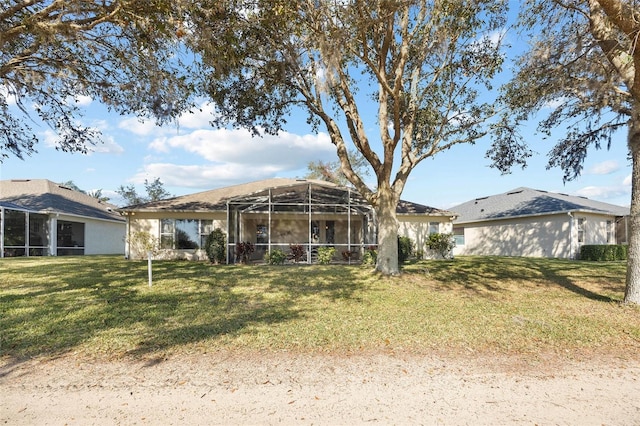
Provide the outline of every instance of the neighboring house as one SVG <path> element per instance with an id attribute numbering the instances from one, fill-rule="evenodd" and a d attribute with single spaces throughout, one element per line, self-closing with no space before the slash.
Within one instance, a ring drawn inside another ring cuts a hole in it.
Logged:
<path id="1" fill-rule="evenodd" d="M 250 242 L 256 246 L 251 260 L 262 260 L 265 254 L 277 247 L 288 253 L 290 244 L 300 244 L 305 247 L 308 262 L 313 262 L 319 247 L 327 246 L 336 247 L 336 259 L 340 259 L 343 251 L 353 253 L 354 258 L 361 257 L 366 248 L 377 244 L 376 216 L 372 208 L 355 190 L 322 181 L 278 178 L 237 185 L 123 208 L 122 212 L 127 218 L 127 236 L 126 255 L 132 258 L 144 258 L 145 252 L 133 244 L 135 233 L 146 232 L 159 241 L 162 256 L 170 258 L 207 259 L 203 247 L 207 236 L 213 229 L 220 228 L 227 236 L 229 262 L 234 262 L 235 243 Z M 425 237 L 429 232 L 451 232 L 454 213 L 404 201 L 398 204 L 399 233 L 413 239 L 420 246 L 424 247 Z"/>
<path id="2" fill-rule="evenodd" d="M 456 241 L 455 255 L 485 255 L 575 258 L 579 255 L 580 247 L 585 244 L 627 244 L 627 218 L 629 214 L 629 208 L 591 200 L 581 197 L 521 187 L 505 193 L 475 199 L 451 208 L 458 214 L 453 230 Z"/>
<path id="3" fill-rule="evenodd" d="M 88 195 L 43 179 L 26 179 L 22 180 L 0 180 L 0 257 L 27 256 L 48 256 L 110 254 L 124 254 L 125 219 L 115 210 L 116 206 L 102 202 Z"/>

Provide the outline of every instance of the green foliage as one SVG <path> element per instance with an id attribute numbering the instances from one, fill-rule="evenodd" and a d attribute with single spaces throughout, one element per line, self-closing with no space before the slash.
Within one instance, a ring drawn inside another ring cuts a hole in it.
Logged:
<path id="1" fill-rule="evenodd" d="M 414 243 L 412 239 L 408 237 L 404 236 L 398 236 L 398 263 L 402 263 L 408 260 L 413 253 Z"/>
<path id="2" fill-rule="evenodd" d="M 255 251 L 255 247 L 253 243 L 249 242 L 237 242 L 235 249 L 235 254 L 236 262 L 242 263 L 244 264 L 248 263 L 251 254 Z"/>
<path id="3" fill-rule="evenodd" d="M 267 264 L 274 265 L 283 265 L 287 257 L 286 253 L 281 249 L 276 247 L 270 250 L 272 251 L 266 253 L 264 259 Z"/>
<path id="4" fill-rule="evenodd" d="M 375 266 L 377 261 L 377 250 L 375 246 L 369 246 L 371 247 L 367 247 L 364 253 L 362 261 L 362 264 L 365 265 Z"/>
<path id="5" fill-rule="evenodd" d="M 127 186 L 120 185 L 120 186 L 116 191 L 124 200 L 126 205 L 130 206 L 170 198 L 174 196 L 165 189 L 160 178 L 156 178 L 150 183 L 146 178 L 144 184 L 146 195 L 142 195 L 138 194 L 135 186 L 131 184 Z"/>
<path id="6" fill-rule="evenodd" d="M 100 139 L 100 132 L 94 127 L 83 126 L 81 117 L 83 110 L 78 104 L 82 96 L 101 102 L 116 112 L 156 118 L 160 124 L 174 119 L 190 104 L 192 85 L 186 75 L 193 64 L 186 63 L 177 52 L 183 45 L 176 42 L 176 22 L 181 9 L 176 3 L 163 0 L 148 2 L 114 2 L 74 0 L 56 1 L 12 1 L 1 1 L 0 51 L 2 55 L 0 70 L 0 85 L 3 89 L 0 99 L 0 161 L 12 154 L 20 158 L 35 152 L 39 134 L 30 125 L 37 118 L 48 124 L 56 136 L 55 145 L 60 151 L 87 153 Z"/>
<path id="7" fill-rule="evenodd" d="M 582 245 L 580 251 L 580 259 L 590 261 L 618 261 L 627 259 L 628 247 L 627 245 Z"/>
<path id="8" fill-rule="evenodd" d="M 332 261 L 336 251 L 334 247 L 324 247 L 324 246 L 318 248 L 318 263 L 325 265 L 330 263 Z"/>
<path id="9" fill-rule="evenodd" d="M 452 257 L 452 250 L 455 246 L 455 241 L 454 237 L 452 233 L 433 233 L 428 236 L 426 245 L 429 249 L 434 251 L 439 254 L 443 258 L 448 258 Z"/>
<path id="10" fill-rule="evenodd" d="M 224 263 L 226 260 L 226 252 L 227 248 L 226 243 L 226 235 L 220 228 L 216 228 L 208 235 L 206 239 L 204 248 L 211 263 L 220 264 Z"/>
<path id="11" fill-rule="evenodd" d="M 299 244 L 291 244 L 289 247 L 290 251 L 290 255 L 296 264 L 297 263 L 304 259 L 305 255 L 306 257 L 306 252 L 305 247 Z"/>

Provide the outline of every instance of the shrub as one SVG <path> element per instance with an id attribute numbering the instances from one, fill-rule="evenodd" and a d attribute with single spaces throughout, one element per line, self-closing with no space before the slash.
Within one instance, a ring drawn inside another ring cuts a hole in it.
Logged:
<path id="1" fill-rule="evenodd" d="M 333 247 L 319 247 L 318 250 L 318 262 L 321 264 L 329 264 L 333 258 L 333 257 L 335 253 L 335 248 Z"/>
<path id="2" fill-rule="evenodd" d="M 290 247 L 290 255 L 293 260 L 297 263 L 302 260 L 303 260 L 306 254 L 306 250 L 305 250 L 304 246 L 297 244 L 290 244 L 289 249 Z"/>
<path id="3" fill-rule="evenodd" d="M 431 233 L 428 237 L 426 245 L 430 250 L 434 251 L 442 256 L 442 258 L 450 258 L 452 255 L 452 250 L 455 246 L 455 241 L 454 237 L 452 233 Z"/>
<path id="4" fill-rule="evenodd" d="M 271 265 L 283 265 L 287 257 L 286 253 L 281 249 L 276 247 L 272 249 L 270 253 L 268 252 L 266 253 L 264 258 L 265 262 Z"/>
<path id="5" fill-rule="evenodd" d="M 590 261 L 609 261 L 626 260 L 628 248 L 626 245 L 582 245 L 580 251 L 580 259 Z"/>
<path id="6" fill-rule="evenodd" d="M 211 263 L 220 264 L 224 263 L 226 260 L 226 235 L 220 228 L 216 228 L 208 235 L 206 239 L 204 248 L 208 258 Z"/>
<path id="7" fill-rule="evenodd" d="M 413 251 L 413 246 L 414 246 L 413 242 L 410 237 L 402 236 L 398 238 L 398 259 L 399 263 L 403 263 L 409 259 Z"/>
<path id="8" fill-rule="evenodd" d="M 249 258 L 251 254 L 255 251 L 255 245 L 250 242 L 240 242 L 236 243 L 235 254 L 236 258 L 236 262 L 244 263 L 248 263 Z"/>
<path id="9" fill-rule="evenodd" d="M 370 246 L 366 248 L 366 249 L 363 256 L 362 264 L 365 265 L 375 266 L 377 261 L 377 251 L 375 246 Z"/>

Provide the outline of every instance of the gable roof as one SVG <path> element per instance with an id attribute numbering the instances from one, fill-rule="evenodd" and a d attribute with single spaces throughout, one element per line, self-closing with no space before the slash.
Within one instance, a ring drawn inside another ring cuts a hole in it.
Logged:
<path id="1" fill-rule="evenodd" d="M 586 212 L 606 214 L 614 216 L 624 216 L 629 214 L 629 208 L 602 202 L 591 200 L 585 197 L 573 196 L 560 193 L 555 193 L 523 187 L 521 187 L 504 193 L 475 199 L 451 208 L 459 215 L 455 223 L 463 223 L 548 214 L 565 214 L 569 212 Z"/>
<path id="2" fill-rule="evenodd" d="M 323 180 L 280 178 L 269 179 L 230 186 L 142 204 L 124 207 L 120 211 L 143 211 L 147 212 L 166 211 L 226 211 L 227 202 L 235 203 L 250 202 L 260 203 L 261 199 L 271 190 L 276 190 L 284 197 L 288 197 L 287 202 L 293 203 L 298 202 L 303 203 L 307 202 L 306 195 L 301 199 L 299 190 L 297 199 L 294 191 L 286 191 L 301 186 L 312 185 L 322 199 L 313 202 L 338 203 L 341 198 L 346 205 L 345 195 L 347 193 L 361 205 L 367 202 L 355 191 Z M 397 210 L 398 214 L 426 214 L 448 216 L 454 216 L 452 212 L 405 201 L 400 201 Z"/>
<path id="3" fill-rule="evenodd" d="M 10 209 L 14 206 L 34 212 L 50 214 L 57 213 L 103 220 L 124 222 L 125 220 L 116 210 L 116 206 L 109 203 L 101 202 L 95 198 L 83 193 L 44 179 L 25 179 L 21 180 L 0 180 L 0 201 L 5 207 Z"/>

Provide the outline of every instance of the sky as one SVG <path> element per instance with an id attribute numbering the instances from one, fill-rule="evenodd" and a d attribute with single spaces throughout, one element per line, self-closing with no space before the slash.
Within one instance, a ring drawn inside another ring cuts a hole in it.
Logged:
<path id="1" fill-rule="evenodd" d="M 168 192 L 177 196 L 274 177 L 302 178 L 307 174 L 309 161 L 335 161 L 337 157 L 328 135 L 321 130 L 316 135 L 307 124 L 304 115 L 293 115 L 288 121 L 285 132 L 277 136 L 253 137 L 246 130 L 214 129 L 209 124 L 215 109 L 203 99 L 197 112 L 184 114 L 177 123 L 158 127 L 152 122 L 143 122 L 132 116 L 121 116 L 109 111 L 98 102 L 87 98 L 79 98 L 78 103 L 84 114 L 76 119 L 101 131 L 103 143 L 93 146 L 89 154 L 65 153 L 57 151 L 52 143 L 54 136 L 50 128 L 36 121 L 29 122 L 40 138 L 36 153 L 22 160 L 11 156 L 0 163 L 0 180 L 17 179 L 48 179 L 58 183 L 71 181 L 84 191 L 101 190 L 116 206 L 125 204 L 115 191 L 122 185 L 134 185 L 140 194 L 144 194 L 144 181 L 160 178 Z M 490 160 L 484 156 L 492 141 L 487 138 L 470 145 L 458 145 L 420 163 L 410 176 L 401 198 L 409 201 L 443 209 L 447 209 L 475 198 L 506 192 L 519 187 L 525 187 L 580 196 L 627 207 L 630 203 L 631 165 L 627 157 L 626 132 L 616 134 L 611 149 L 590 150 L 581 176 L 571 182 L 563 182 L 563 173 L 559 168 L 547 169 L 547 156 L 560 134 L 546 140 L 530 126 L 524 135 L 535 153 L 526 169 L 514 168 L 511 174 L 504 175 L 490 166 Z M 379 140 L 377 124 L 373 123 L 367 130 L 372 141 Z"/>

